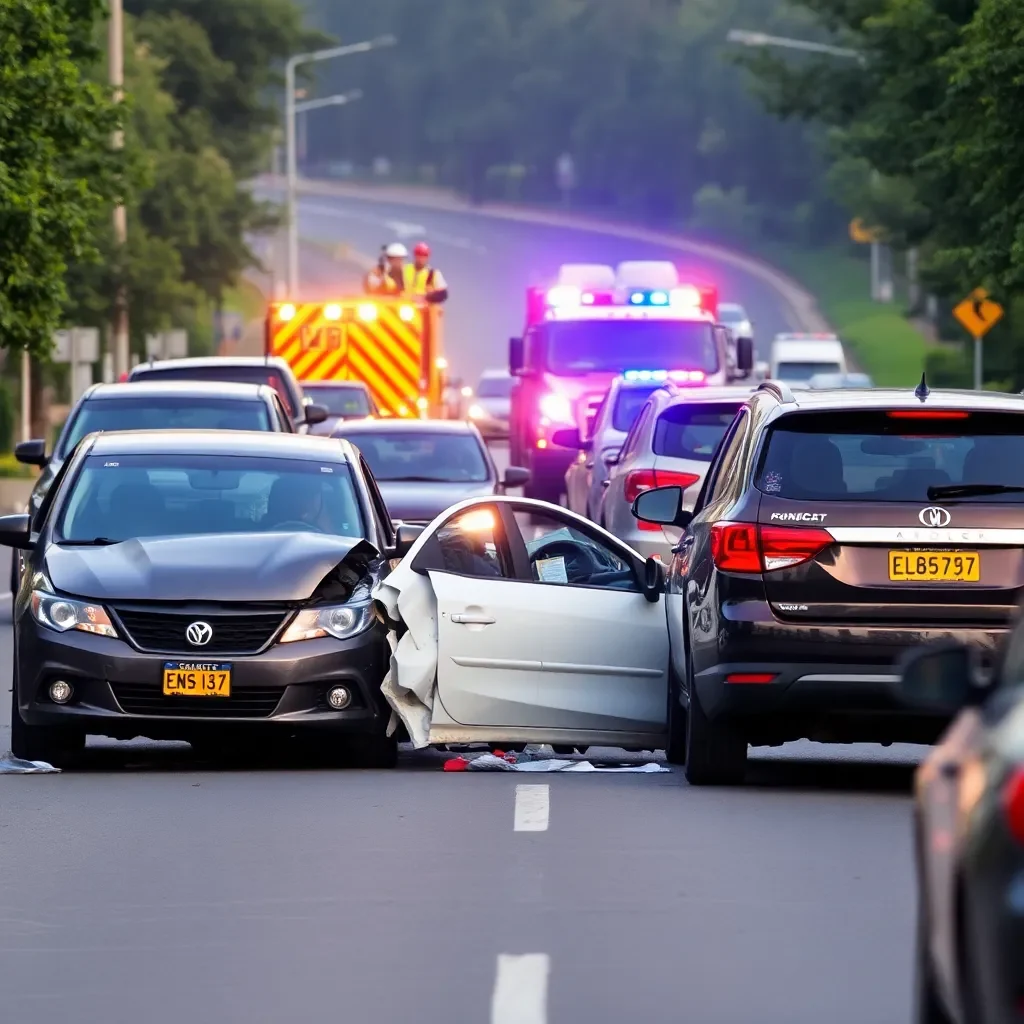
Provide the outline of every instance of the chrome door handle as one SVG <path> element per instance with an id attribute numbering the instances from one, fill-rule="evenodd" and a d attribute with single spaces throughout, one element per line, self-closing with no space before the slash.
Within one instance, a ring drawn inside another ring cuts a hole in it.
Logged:
<path id="1" fill-rule="evenodd" d="M 496 620 L 488 617 L 463 613 L 454 613 L 450 616 L 452 623 L 467 624 L 476 624 L 483 625 L 494 624 Z"/>
<path id="2" fill-rule="evenodd" d="M 600 482 L 602 483 L 601 484 L 602 488 L 606 488 L 610 486 L 610 479 L 605 479 Z"/>

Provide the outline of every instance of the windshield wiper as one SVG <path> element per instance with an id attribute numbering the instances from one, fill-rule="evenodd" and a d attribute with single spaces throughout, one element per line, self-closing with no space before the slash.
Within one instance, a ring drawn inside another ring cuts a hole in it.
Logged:
<path id="1" fill-rule="evenodd" d="M 420 482 L 443 483 L 453 483 L 470 482 L 468 481 L 457 481 L 435 476 L 424 476 L 420 475 L 416 476 L 390 477 L 386 478 L 377 477 L 378 482 Z"/>
<path id="2" fill-rule="evenodd" d="M 121 543 L 122 541 L 106 537 L 96 537 L 96 538 L 77 540 L 63 540 L 58 542 L 58 546 L 107 546 Z"/>
<path id="3" fill-rule="evenodd" d="M 964 484 L 956 485 L 930 486 L 927 491 L 928 500 L 937 500 L 952 498 L 995 495 L 1017 493 L 1024 493 L 1024 486 L 1020 486 L 993 484 Z"/>

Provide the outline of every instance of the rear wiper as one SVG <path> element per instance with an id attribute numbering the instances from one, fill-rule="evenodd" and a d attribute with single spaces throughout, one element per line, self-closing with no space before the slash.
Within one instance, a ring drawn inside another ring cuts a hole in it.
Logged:
<path id="1" fill-rule="evenodd" d="M 994 495 L 1016 493 L 1024 493 L 1024 486 L 1020 486 L 993 484 L 966 484 L 956 485 L 930 486 L 927 491 L 928 500 L 938 500 L 952 498 Z"/>
<path id="2" fill-rule="evenodd" d="M 112 538 L 102 537 L 79 540 L 63 540 L 57 543 L 60 546 L 105 546 L 117 544 L 123 542 Z"/>

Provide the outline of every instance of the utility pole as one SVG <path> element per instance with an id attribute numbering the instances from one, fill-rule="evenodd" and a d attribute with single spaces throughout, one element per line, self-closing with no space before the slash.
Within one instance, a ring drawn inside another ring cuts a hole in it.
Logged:
<path id="1" fill-rule="evenodd" d="M 296 70 L 299 65 L 365 52 L 382 47 L 395 45 L 397 41 L 394 36 L 388 35 L 368 41 L 295 55 L 287 61 L 285 71 L 286 169 L 287 181 L 286 204 L 287 228 L 287 273 L 289 294 L 294 299 L 298 299 L 299 283 L 299 236 L 297 219 L 296 196 L 298 181 L 296 131 Z M 305 109 L 317 109 L 306 104 Z"/>
<path id="2" fill-rule="evenodd" d="M 123 101 L 124 63 L 123 0 L 109 0 L 108 51 L 109 79 L 112 89 L 114 102 L 120 105 Z M 130 370 L 128 308 L 126 289 L 122 278 L 117 283 L 111 337 L 113 347 L 115 378 L 119 378 Z M 113 211 L 114 240 L 119 252 L 119 265 L 123 270 L 127 238 L 126 208 L 120 201 Z M 114 132 L 112 143 L 114 150 L 122 150 L 124 146 L 124 130 Z"/>

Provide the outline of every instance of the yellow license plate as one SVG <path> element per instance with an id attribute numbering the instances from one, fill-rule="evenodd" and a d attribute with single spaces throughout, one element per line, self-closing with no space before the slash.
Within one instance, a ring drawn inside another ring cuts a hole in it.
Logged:
<path id="1" fill-rule="evenodd" d="M 231 689 L 231 665 L 219 663 L 189 663 L 165 662 L 163 668 L 163 694 L 169 696 L 200 697 L 230 697 Z"/>
<path id="2" fill-rule="evenodd" d="M 896 582 L 980 582 L 980 556 L 978 552 L 966 551 L 944 552 L 889 551 L 889 579 Z"/>

